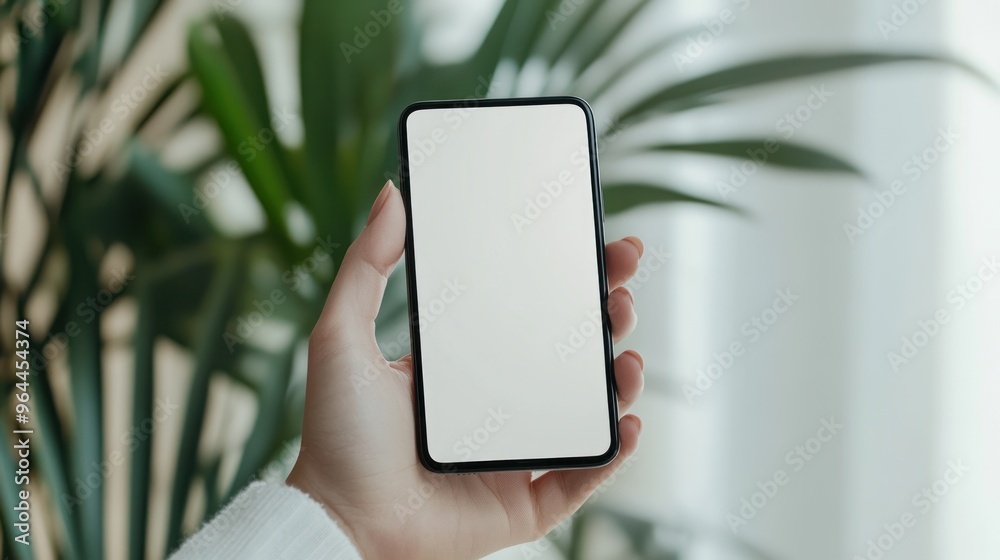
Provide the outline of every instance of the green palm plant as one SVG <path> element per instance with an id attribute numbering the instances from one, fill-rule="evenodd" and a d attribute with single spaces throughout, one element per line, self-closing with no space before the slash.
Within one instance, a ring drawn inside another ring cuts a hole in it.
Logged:
<path id="1" fill-rule="evenodd" d="M 657 39 L 629 59 L 611 59 L 610 49 L 643 14 L 651 0 L 580 3 L 573 13 L 561 15 L 558 0 L 506 0 L 477 50 L 461 63 L 438 64 L 425 59 L 417 47 L 427 30 L 413 17 L 409 2 L 302 0 L 299 59 L 303 142 L 287 146 L 277 135 L 286 118 L 271 103 L 251 35 L 237 17 L 238 2 L 218 4 L 224 13 L 192 25 L 187 40 L 190 72 L 169 77 L 127 124 L 126 138 L 96 162 L 56 159 L 60 172 L 45 180 L 28 152 L 50 140 L 37 132 L 40 119 L 69 103 L 68 147 L 76 155 L 87 140 L 88 99 L 107 99 L 134 49 L 169 1 L 137 2 L 123 18 L 121 4 L 102 0 L 10 0 L 0 5 L 4 31 L 13 33 L 12 58 L 0 60 L 3 81 L 16 79 L 16 87 L 3 99 L 9 142 L 1 217 L 8 234 L 11 194 L 24 184 L 48 222 L 40 252 L 23 283 L 11 282 L 2 270 L 4 317 L 30 318 L 33 337 L 55 356 L 35 350 L 31 387 L 38 473 L 51 521 L 54 548 L 59 558 L 100 559 L 106 554 L 104 518 L 109 507 L 128 508 L 128 558 L 161 557 L 184 537 L 186 515 L 208 518 L 298 437 L 302 386 L 291 382 L 297 354 L 314 321 L 340 262 L 380 185 L 396 171 L 394 125 L 401 108 L 414 100 L 494 96 L 488 85 L 500 68 L 513 80 L 529 64 L 548 69 L 536 93 L 575 94 L 594 99 L 684 36 L 679 34 Z M 104 289 L 103 270 L 125 248 L 135 280 L 114 294 L 114 302 L 134 301 L 130 408 L 133 427 L 155 416 L 154 363 L 156 341 L 169 340 L 192 356 L 191 380 L 181 407 L 182 427 L 173 464 L 166 527 L 154 526 L 150 517 L 154 430 L 130 446 L 128 504 L 105 504 L 101 486 L 83 498 L 79 486 L 108 455 L 104 437 L 108 403 L 103 402 L 106 341 L 100 332 L 105 313 L 81 316 L 77 305 Z M 718 102 L 753 86 L 869 65 L 902 62 L 947 62 L 931 54 L 840 53 L 786 56 L 742 64 L 690 78 L 677 77 L 626 106 L 602 124 L 603 160 L 621 156 L 624 149 L 611 141 L 621 128 L 657 114 L 676 113 Z M 211 381 L 221 375 L 255 394 L 258 415 L 230 474 L 223 476 L 221 451 L 200 456 Z M 265 219 L 261 229 L 249 234 L 226 234 L 205 214 L 214 190 L 231 181 L 233 170 L 244 175 Z M 606 212 L 613 215 L 643 204 L 685 202 L 727 206 L 665 183 L 640 182 L 604 173 Z M 165 165 L 162 147 L 189 124 L 208 116 L 221 134 L 223 147 L 181 167 Z M 775 166 L 826 172 L 858 173 L 851 164 L 810 146 L 784 144 Z M 764 140 L 739 138 L 699 143 L 649 145 L 638 150 L 644 153 L 686 152 L 740 158 Z M 4 520 L 4 550 L 19 560 L 33 557 L 29 549 L 12 545 L 10 514 L 16 493 L 9 445 L 0 445 L 0 491 Z M 654 523 L 616 516 L 639 558 L 674 558 L 678 552 L 654 545 Z M 283 303 L 271 305 L 268 322 L 288 326 L 286 337 L 265 341 L 242 326 L 277 289 Z M 381 334 L 405 321 L 404 299 L 397 281 L 378 320 Z M 555 540 L 567 557 L 580 557 L 586 517 L 579 517 L 571 532 Z M 49 381 L 50 364 L 64 360 L 70 373 L 69 400 L 61 399 Z M 119 55 L 108 55 L 109 20 L 128 21 Z M 54 318 L 34 317 L 29 303 L 42 296 L 55 300 Z M 151 552 L 150 534 L 166 531 L 166 548 Z M 55 95 L 68 80 L 80 85 L 67 99 Z M 11 363 L 11 341 L 4 337 L 4 368 Z M 186 101 L 192 82 L 201 91 L 198 101 Z M 737 543 L 751 558 L 763 555 Z M 75 334 L 62 336 L 72 322 Z"/>
<path id="2" fill-rule="evenodd" d="M 126 245 L 142 268 L 161 266 L 162 278 L 170 276 L 169 255 L 181 255 L 217 238 L 208 227 L 187 227 L 156 202 L 154 191 L 136 187 L 166 180 L 181 180 L 176 186 L 188 189 L 181 175 L 161 173 L 156 181 L 148 180 L 164 169 L 138 144 L 130 141 L 102 162 L 85 156 L 113 142 L 109 137 L 98 140 L 87 110 L 110 94 L 115 78 L 166 3 L 144 2 L 132 9 L 116 55 L 103 62 L 111 2 L 44 1 L 11 0 L 0 5 L 4 57 L 0 63 L 3 85 L 17 84 L 4 92 L 3 109 L 6 126 L 2 218 L 5 239 L 0 247 L 5 265 L 12 245 L 32 242 L 11 226 L 12 220 L 22 228 L 34 226 L 12 217 L 12 196 L 25 191 L 46 223 L 37 256 L 28 262 L 23 282 L 13 283 L 11 270 L 2 270 L 4 316 L 31 320 L 30 330 L 35 344 L 31 352 L 30 408 L 33 429 L 32 470 L 35 528 L 41 511 L 47 511 L 60 558 L 104 558 L 103 540 L 105 504 L 100 485 L 82 500 L 74 488 L 105 461 L 101 326 L 103 313 L 77 306 L 102 294 L 99 267 L 114 243 Z M 31 559 L 41 537 L 33 533 L 33 548 L 13 544 L 14 460 L 6 441 L 0 448 L 5 556 Z M 65 361 L 71 373 L 69 400 L 58 400 L 49 380 L 50 365 Z M 13 341 L 4 337 L 5 419 L 9 406 Z M 151 370 L 143 364 L 142 347 L 152 339 L 141 333 L 136 337 L 137 360 L 136 385 L 141 388 Z M 49 317 L 28 311 L 33 298 L 54 296 L 54 315 Z M 142 108 L 131 130 L 144 130 L 159 101 Z M 144 444 L 134 454 L 133 465 L 142 472 L 150 447 Z M 58 132 L 39 133 L 40 121 L 56 119 Z M 173 91 L 186 78 L 175 75 L 160 92 Z M 133 284 L 115 291 L 113 301 L 141 288 Z M 35 149 L 46 154 L 43 164 L 31 159 Z M 157 273 L 150 273 L 142 285 L 154 285 Z M 115 119 L 110 127 L 121 131 L 126 125 Z M 44 187 L 51 188 L 57 197 L 47 197 Z M 207 250 L 198 260 L 208 266 Z M 84 169 L 81 162 L 98 165 Z M 100 310 L 114 303 L 103 301 Z"/>

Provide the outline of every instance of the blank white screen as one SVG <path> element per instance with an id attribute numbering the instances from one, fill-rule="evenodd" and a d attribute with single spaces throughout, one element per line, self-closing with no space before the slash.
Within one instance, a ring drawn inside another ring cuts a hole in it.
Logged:
<path id="1" fill-rule="evenodd" d="M 583 109 L 570 103 L 532 106 L 425 109 L 410 113 L 406 123 L 415 265 L 427 437 L 430 457 L 441 463 L 597 456 L 609 450 L 611 439 L 604 344 L 600 316 L 600 297 L 587 122 Z"/>

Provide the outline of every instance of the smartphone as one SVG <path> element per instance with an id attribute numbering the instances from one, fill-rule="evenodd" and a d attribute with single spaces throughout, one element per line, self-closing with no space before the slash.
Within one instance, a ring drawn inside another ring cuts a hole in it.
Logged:
<path id="1" fill-rule="evenodd" d="M 608 289 L 604 253 L 603 212 L 593 114 L 586 101 L 572 97 L 417 102 L 403 110 L 399 123 L 400 185 L 407 216 L 405 261 L 415 389 L 418 458 L 427 469 L 440 473 L 583 468 L 607 465 L 619 451 L 618 416 L 613 370 L 613 347 L 607 308 Z"/>

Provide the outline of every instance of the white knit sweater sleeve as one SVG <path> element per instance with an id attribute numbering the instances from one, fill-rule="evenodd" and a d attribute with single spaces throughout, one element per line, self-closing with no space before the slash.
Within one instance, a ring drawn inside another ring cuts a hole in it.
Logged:
<path id="1" fill-rule="evenodd" d="M 278 559 L 301 560 L 360 560 L 360 555 L 347 536 L 319 504 L 297 489 L 277 483 L 255 482 L 242 491 L 214 518 L 193 535 L 171 556 L 169 560 L 274 560 Z"/>

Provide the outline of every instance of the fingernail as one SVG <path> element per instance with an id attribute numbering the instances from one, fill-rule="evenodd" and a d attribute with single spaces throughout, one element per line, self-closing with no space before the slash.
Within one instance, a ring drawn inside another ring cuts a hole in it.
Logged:
<path id="1" fill-rule="evenodd" d="M 381 190 L 373 205 L 366 223 L 368 225 L 377 217 L 385 205 L 391 191 L 394 186 L 391 180 L 388 180 Z"/>
<path id="2" fill-rule="evenodd" d="M 626 293 L 630 300 L 633 305 L 635 304 L 634 296 L 632 292 L 629 288 L 623 286 L 621 289 Z"/>
<path id="3" fill-rule="evenodd" d="M 638 428 L 638 430 L 641 434 L 642 428 L 642 423 L 641 419 L 637 416 L 633 416 Z"/>
<path id="4" fill-rule="evenodd" d="M 637 351 L 631 349 L 626 351 L 628 353 L 632 356 L 639 362 L 640 366 L 640 370 L 644 370 L 644 361 L 642 357 Z"/>
<path id="5" fill-rule="evenodd" d="M 630 242 L 637 248 L 639 255 L 640 259 L 644 252 L 644 248 L 643 244 L 640 239 L 634 236 L 629 236 L 624 239 Z"/>

